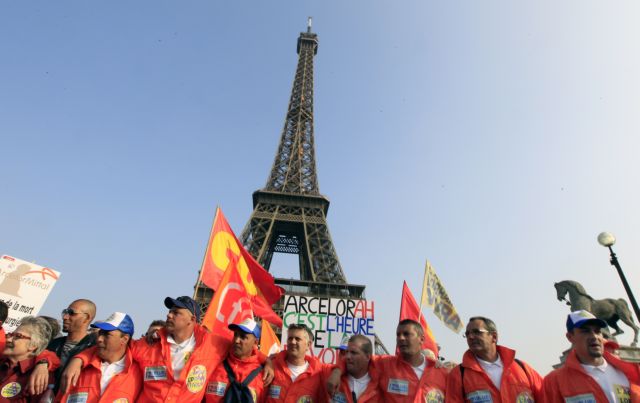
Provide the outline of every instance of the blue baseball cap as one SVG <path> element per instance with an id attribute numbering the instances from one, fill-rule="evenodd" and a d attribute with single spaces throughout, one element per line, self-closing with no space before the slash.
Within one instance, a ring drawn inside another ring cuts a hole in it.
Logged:
<path id="1" fill-rule="evenodd" d="M 570 313 L 567 318 L 566 327 L 569 332 L 576 328 L 581 327 L 585 325 L 592 324 L 599 326 L 601 328 L 606 328 L 608 324 L 604 321 L 595 317 L 593 314 L 585 310 L 578 310 Z"/>
<path id="2" fill-rule="evenodd" d="M 175 299 L 170 297 L 166 297 L 164 301 L 165 306 L 169 309 L 176 307 L 186 309 L 190 311 L 196 318 L 196 322 L 200 322 L 201 311 L 198 303 L 190 297 L 186 296 L 181 296 Z"/>
<path id="3" fill-rule="evenodd" d="M 253 334 L 256 338 L 260 339 L 261 330 L 259 326 L 256 321 L 250 318 L 248 318 L 238 324 L 231 324 L 227 327 L 231 330 L 236 330 L 238 329 L 244 332 L 249 334 Z"/>
<path id="4" fill-rule="evenodd" d="M 128 314 L 120 312 L 114 312 L 104 321 L 99 321 L 94 323 L 90 325 L 92 328 L 96 328 L 107 331 L 119 330 L 123 333 L 133 336 L 134 332 L 134 324 L 131 317 Z"/>

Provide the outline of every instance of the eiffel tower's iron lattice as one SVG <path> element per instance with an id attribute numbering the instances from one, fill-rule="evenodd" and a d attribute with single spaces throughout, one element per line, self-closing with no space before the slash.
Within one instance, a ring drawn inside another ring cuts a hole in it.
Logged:
<path id="1" fill-rule="evenodd" d="M 313 60 L 318 48 L 318 36 L 309 29 L 298 37 L 297 50 L 299 58 L 284 126 L 272 168 L 265 187 L 253 194 L 254 210 L 241 235 L 241 239 L 248 251 L 268 270 L 274 253 L 290 253 L 299 255 L 300 279 L 306 281 L 346 284 L 347 282 L 331 238 L 326 220 L 329 201 L 319 193 L 315 157 L 313 114 Z"/>
<path id="2" fill-rule="evenodd" d="M 245 247 L 265 269 L 269 271 L 274 253 L 297 254 L 299 259 L 300 280 L 277 278 L 274 280 L 289 293 L 305 295 L 364 298 L 365 285 L 348 284 L 332 241 L 326 219 L 330 201 L 319 192 L 315 157 L 313 113 L 313 61 L 318 49 L 318 39 L 316 34 L 311 32 L 310 19 L 307 31 L 300 33 L 297 43 L 298 62 L 283 130 L 270 174 L 264 188 L 253 193 L 253 211 L 240 237 Z M 195 297 L 205 311 L 214 292 L 203 284 L 197 283 Z M 376 350 L 379 354 L 387 351 L 376 335 Z M 282 300 L 274 308 L 278 314 L 282 314 Z"/>

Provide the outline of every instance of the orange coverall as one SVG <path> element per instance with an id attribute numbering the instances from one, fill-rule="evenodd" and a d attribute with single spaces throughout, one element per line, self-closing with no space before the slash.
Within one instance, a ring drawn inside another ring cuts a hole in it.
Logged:
<path id="1" fill-rule="evenodd" d="M 343 363 L 340 367 L 342 371 L 341 382 L 338 390 L 332 399 L 326 390 L 326 382 L 335 367 L 331 366 L 325 367 L 322 372 L 323 376 L 322 383 L 325 388 L 324 395 L 325 401 L 328 401 L 338 403 L 353 403 L 352 393 L 349 384 L 349 375 L 345 372 L 347 371 Z M 379 377 L 373 365 L 369 365 L 368 373 L 371 379 L 365 390 L 357 400 L 360 403 L 381 403 L 383 401 L 378 388 L 378 379 Z"/>
<path id="2" fill-rule="evenodd" d="M 205 397 L 205 401 L 210 403 L 217 402 L 223 402 L 225 394 L 229 386 L 229 380 L 228 375 L 223 363 L 220 363 L 211 375 L 207 383 Z M 265 363 L 266 357 L 255 348 L 251 356 L 243 359 L 237 358 L 231 353 L 228 354 L 227 359 L 234 374 L 237 380 L 241 382 L 255 369 Z M 264 387 L 263 378 L 263 373 L 260 371 L 248 385 L 254 398 L 254 402 L 259 402 L 263 395 Z"/>
<path id="3" fill-rule="evenodd" d="M 291 381 L 291 373 L 288 367 L 285 359 L 286 355 L 286 351 L 281 351 L 276 357 L 274 361 L 274 379 L 265 393 L 263 402 L 275 403 L 276 402 L 299 403 L 314 403 L 321 402 L 322 392 L 322 372 L 323 364 L 314 357 L 306 356 L 309 366 L 306 371 L 298 376 L 294 382 Z"/>
<path id="4" fill-rule="evenodd" d="M 411 365 L 406 362 L 399 356 L 388 356 L 375 356 L 373 360 L 375 366 L 375 370 L 380 374 L 379 381 L 379 390 L 384 401 L 388 403 L 413 402 L 443 402 L 445 397 L 447 370 L 444 368 L 436 368 L 434 362 L 425 357 L 425 368 L 421 378 L 419 380 Z"/>
<path id="5" fill-rule="evenodd" d="M 572 350 L 569 354 L 564 365 L 548 374 L 543 381 L 543 391 L 545 402 L 549 403 L 571 401 L 572 398 L 581 397 L 583 402 L 589 402 L 608 403 L 609 401 L 599 384 L 587 373 L 581 365 L 574 350 Z M 605 351 L 604 356 L 607 363 L 624 373 L 628 380 L 630 386 L 629 395 L 631 402 L 640 402 L 640 376 L 637 364 L 626 362 L 621 360 L 606 352 Z"/>
<path id="6" fill-rule="evenodd" d="M 500 390 L 498 390 L 492 381 L 482 368 L 472 352 L 468 349 L 464 354 L 462 363 L 456 367 L 450 372 L 447 382 L 446 396 L 448 402 L 462 403 L 466 400 L 473 401 L 474 397 L 480 399 L 484 396 L 490 395 L 493 402 L 501 402 L 505 403 L 533 401 L 542 401 L 542 378 L 535 370 L 523 362 L 524 370 L 515 360 L 516 351 L 502 346 L 497 346 L 497 351 L 503 364 L 503 371 L 500 383 Z M 464 367 L 463 386 L 461 380 L 461 366 Z"/>
<path id="7" fill-rule="evenodd" d="M 201 403 L 206 390 L 206 382 L 209 376 L 220 363 L 227 352 L 231 341 L 222 337 L 209 333 L 203 326 L 195 325 L 194 334 L 196 342 L 195 348 L 188 358 L 182 370 L 178 380 L 174 380 L 171 360 L 170 347 L 167 341 L 167 334 L 166 329 L 157 330 L 161 340 L 152 344 L 148 344 L 145 339 L 133 340 L 130 345 L 133 360 L 137 363 L 141 371 L 143 383 L 142 390 L 137 399 L 137 403 L 173 402 L 180 401 L 180 403 Z M 85 362 L 89 362 L 89 358 L 85 351 L 75 356 Z"/>
<path id="8" fill-rule="evenodd" d="M 130 350 L 127 349 L 125 356 L 125 366 L 123 371 L 113 377 L 105 389 L 104 393 L 101 396 L 101 390 L 100 383 L 102 375 L 101 370 L 101 360 L 97 354 L 97 347 L 93 346 L 85 351 L 89 358 L 81 373 L 75 386 L 71 387 L 66 394 L 60 393 L 57 400 L 65 403 L 69 400 L 74 401 L 79 401 L 79 399 L 87 403 L 96 403 L 101 402 L 110 403 L 116 401 L 134 403 L 142 387 L 142 377 L 140 369 L 137 364 L 133 361 Z"/>

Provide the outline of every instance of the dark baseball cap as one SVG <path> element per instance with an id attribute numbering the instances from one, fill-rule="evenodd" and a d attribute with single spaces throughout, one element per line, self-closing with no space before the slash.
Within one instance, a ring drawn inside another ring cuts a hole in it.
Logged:
<path id="1" fill-rule="evenodd" d="M 196 318 L 196 322 L 200 322 L 201 312 L 199 304 L 189 296 L 181 296 L 175 299 L 170 297 L 166 297 L 164 301 L 165 306 L 169 309 L 176 307 L 186 309 L 190 311 Z"/>

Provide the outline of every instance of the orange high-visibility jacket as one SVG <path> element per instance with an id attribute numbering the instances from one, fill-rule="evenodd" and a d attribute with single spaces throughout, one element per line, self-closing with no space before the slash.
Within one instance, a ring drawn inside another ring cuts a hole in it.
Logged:
<path id="1" fill-rule="evenodd" d="M 286 351 L 281 351 L 273 361 L 274 365 L 274 379 L 264 394 L 263 402 L 275 403 L 276 402 L 299 403 L 316 403 L 321 401 L 322 393 L 322 372 L 323 364 L 314 357 L 309 356 L 305 357 L 309 365 L 306 371 L 298 376 L 294 382 L 291 381 L 291 373 L 287 365 L 286 358 Z"/>
<path id="2" fill-rule="evenodd" d="M 223 402 L 225 394 L 229 387 L 230 383 L 227 372 L 222 362 L 212 373 L 207 383 L 205 397 L 206 402 Z M 254 350 L 251 356 L 243 359 L 237 358 L 232 353 L 228 353 L 227 360 L 238 382 L 242 382 L 249 374 L 264 363 L 267 357 L 257 350 Z M 252 393 L 255 402 L 259 402 L 263 395 L 264 385 L 262 377 L 264 373 L 259 372 L 248 385 Z"/>
<path id="3" fill-rule="evenodd" d="M 375 356 L 373 360 L 377 373 L 380 374 L 379 379 L 379 390 L 385 402 L 391 403 L 398 402 L 440 402 L 444 400 L 445 396 L 447 372 L 446 368 L 436 368 L 434 362 L 425 357 L 425 368 L 421 378 L 419 380 L 412 367 L 399 356 L 394 356 L 387 355 L 383 356 Z"/>
<path id="4" fill-rule="evenodd" d="M 503 364 L 503 371 L 500 383 L 500 390 L 498 390 L 488 375 L 482 368 L 472 352 L 468 349 L 464 354 L 462 363 L 454 368 L 448 376 L 446 394 L 447 402 L 456 402 L 473 401 L 490 396 L 492 401 L 504 403 L 542 401 L 542 377 L 532 368 L 521 360 L 522 366 L 515 360 L 516 351 L 502 346 L 497 346 L 497 351 Z M 460 370 L 464 366 L 464 373 Z M 463 378 L 464 385 L 460 379 Z"/>
<path id="5" fill-rule="evenodd" d="M 142 387 L 142 377 L 139 366 L 133 360 L 129 348 L 125 354 L 125 366 L 122 372 L 114 376 L 105 389 L 104 393 L 101 396 L 101 390 L 100 383 L 102 375 L 101 368 L 101 360 L 97 354 L 97 347 L 94 346 L 84 351 L 89 358 L 80 375 L 75 386 L 71 387 L 65 395 L 60 392 L 56 400 L 65 403 L 68 401 L 92 403 L 104 402 L 109 403 L 116 401 L 134 403 Z"/>
<path id="6" fill-rule="evenodd" d="M 226 353 L 231 342 L 224 338 L 210 333 L 202 326 L 196 325 L 194 329 L 194 335 L 196 342 L 195 348 L 188 358 L 178 380 L 174 380 L 171 360 L 170 347 L 167 341 L 167 334 L 166 329 L 160 329 L 158 333 L 160 337 L 159 341 L 149 345 L 145 339 L 134 340 L 130 343 L 130 347 L 133 359 L 138 365 L 141 371 L 143 383 L 137 402 L 142 403 L 168 402 L 193 403 L 200 403 L 204 396 L 207 378 L 221 362 Z M 83 352 L 75 356 L 87 364 L 88 356 Z"/>
<path id="7" fill-rule="evenodd" d="M 572 350 L 567 357 L 565 364 L 560 368 L 553 371 L 546 376 L 543 383 L 543 390 L 545 402 L 549 403 L 571 401 L 571 399 L 580 396 L 584 402 L 593 401 L 600 403 L 608 403 L 609 401 L 599 384 L 587 373 L 581 365 L 574 350 Z M 607 363 L 624 373 L 629 381 L 630 387 L 629 393 L 631 402 L 640 402 L 640 377 L 637 364 L 626 362 L 621 360 L 606 352 L 605 351 L 604 356 Z"/>
<path id="8" fill-rule="evenodd" d="M 323 369 L 322 374 L 323 374 L 322 385 L 325 389 L 324 394 L 325 401 L 328 401 L 338 403 L 353 403 L 352 393 L 349 384 L 349 376 L 345 370 L 345 366 L 341 365 L 340 367 L 343 372 L 341 379 L 341 383 L 338 390 L 332 398 L 331 398 L 326 390 L 326 382 L 335 367 L 333 366 L 328 366 Z M 365 390 L 356 401 L 359 403 L 381 403 L 383 400 L 379 392 L 378 383 L 379 377 L 373 365 L 370 362 L 368 373 L 371 379 Z"/>

